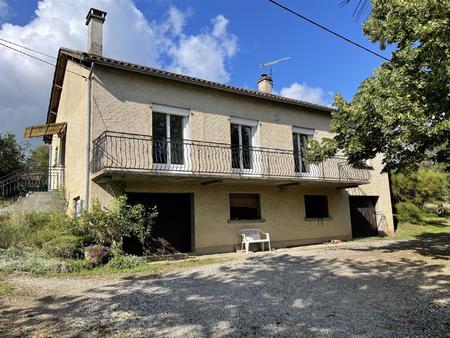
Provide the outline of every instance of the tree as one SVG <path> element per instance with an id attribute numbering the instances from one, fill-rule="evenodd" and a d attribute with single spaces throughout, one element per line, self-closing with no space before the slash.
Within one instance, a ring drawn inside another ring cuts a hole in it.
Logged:
<path id="1" fill-rule="evenodd" d="M 449 175 L 435 167 L 421 167 L 418 171 L 410 172 L 396 173 L 392 175 L 392 192 L 394 197 L 397 202 L 412 202 L 417 206 L 421 207 L 428 202 L 444 202 L 448 200 L 449 192 Z"/>
<path id="2" fill-rule="evenodd" d="M 335 133 L 334 138 L 326 144 L 328 153 L 331 141 L 335 151 L 342 148 L 352 164 L 375 157 L 378 153 L 384 153 L 384 170 L 396 169 L 401 171 L 417 168 L 420 163 L 426 159 L 445 164 L 450 171 L 450 0 L 372 0 L 370 16 L 363 26 L 364 32 L 373 42 L 378 42 L 383 50 L 388 44 L 396 47 L 390 62 L 385 62 L 376 70 L 374 74 L 362 83 L 351 102 L 347 102 L 341 95 L 336 95 L 334 103 L 338 110 L 332 114 L 331 131 Z"/>
<path id="3" fill-rule="evenodd" d="M 23 147 L 17 141 L 14 134 L 10 133 L 6 133 L 5 135 L 0 134 L 0 178 L 11 173 L 14 171 L 24 168 L 25 164 L 25 152 Z"/>
<path id="4" fill-rule="evenodd" d="M 30 154 L 28 158 L 27 157 L 27 162 L 30 167 L 35 167 L 39 168 L 48 167 L 49 163 L 49 147 L 46 145 L 40 145 L 30 150 Z"/>

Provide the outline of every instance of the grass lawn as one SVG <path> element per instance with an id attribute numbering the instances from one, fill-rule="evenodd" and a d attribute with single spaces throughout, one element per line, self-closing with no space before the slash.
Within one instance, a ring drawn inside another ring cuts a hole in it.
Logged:
<path id="1" fill-rule="evenodd" d="M 439 236 L 450 236 L 450 217 L 443 217 L 427 216 L 423 225 L 407 224 L 400 224 L 394 236 L 390 237 L 392 239 L 405 240 Z"/>
<path id="2" fill-rule="evenodd" d="M 67 273 L 57 273 L 45 274 L 48 276 L 65 276 L 70 278 L 75 276 L 86 277 L 91 277 L 120 276 L 133 274 L 138 275 L 150 275 L 159 274 L 191 267 L 228 262 L 237 258 L 232 255 L 225 255 L 217 257 L 206 256 L 170 261 L 164 261 L 148 263 L 138 267 L 130 269 L 113 269 L 106 266 L 100 266 L 93 269 L 84 269 L 79 271 Z M 450 236 L 450 217 L 443 217 L 427 216 L 423 225 L 419 225 L 403 223 L 399 225 L 394 236 L 366 238 L 363 240 L 381 240 L 385 239 L 394 240 L 408 240 L 421 239 L 429 237 Z"/>
<path id="3" fill-rule="evenodd" d="M 421 239 L 433 237 L 446 236 L 450 236 L 450 217 L 426 216 L 423 224 L 420 225 L 407 223 L 401 223 L 399 224 L 395 233 L 393 236 L 383 237 L 378 236 L 362 238 L 357 240 L 367 241 L 368 240 L 408 240 Z"/>
<path id="4" fill-rule="evenodd" d="M 193 258 L 190 258 L 178 260 L 151 262 L 134 268 L 126 269 L 113 269 L 107 266 L 101 266 L 91 269 L 83 269 L 78 271 L 63 273 L 47 273 L 43 275 L 47 276 L 68 277 L 68 278 L 77 277 L 100 277 L 115 276 L 120 277 L 123 275 L 154 275 L 186 268 L 198 266 L 214 264 L 228 262 L 234 258 L 229 257 L 197 257 Z"/>
<path id="5" fill-rule="evenodd" d="M 0 281 L 0 296 L 4 295 L 5 294 L 12 293 L 14 290 L 14 288 L 10 285 L 6 283 Z"/>
<path id="6" fill-rule="evenodd" d="M 193 267 L 214 264 L 218 264 L 227 262 L 237 259 L 237 256 L 232 254 L 192 257 L 186 259 L 176 260 L 170 260 L 146 263 L 133 268 L 123 269 L 119 269 L 106 265 L 96 267 L 91 269 L 85 268 L 81 268 L 71 272 L 51 272 L 35 273 L 41 275 L 51 277 L 73 278 L 80 277 L 99 277 L 101 278 L 110 276 L 119 277 L 130 275 L 155 275 L 173 271 L 181 270 Z M 408 224 L 404 223 L 399 225 L 395 235 L 387 237 L 374 237 L 361 239 L 365 241 L 380 240 L 417 240 L 438 237 L 445 237 L 450 236 L 450 217 L 445 217 L 427 216 L 423 225 Z M 5 278 L 6 274 L 0 270 L 0 295 L 13 292 L 12 287 L 2 282 Z"/>

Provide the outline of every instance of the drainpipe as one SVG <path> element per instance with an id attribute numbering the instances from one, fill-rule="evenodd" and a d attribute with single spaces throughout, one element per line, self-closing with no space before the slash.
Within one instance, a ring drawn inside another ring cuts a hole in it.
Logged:
<path id="1" fill-rule="evenodd" d="M 89 203 L 90 181 L 90 154 L 91 132 L 91 107 L 92 85 L 92 75 L 94 64 L 92 61 L 88 76 L 86 79 L 86 104 L 85 109 L 86 129 L 85 140 L 86 138 L 85 159 L 85 173 L 84 196 L 83 210 L 89 211 Z"/>

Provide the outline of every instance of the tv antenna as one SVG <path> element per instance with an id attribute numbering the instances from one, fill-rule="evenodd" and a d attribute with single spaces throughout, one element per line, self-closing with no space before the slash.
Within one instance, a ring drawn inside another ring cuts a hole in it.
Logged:
<path id="1" fill-rule="evenodd" d="M 271 79 L 272 77 L 272 66 L 280 62 L 291 59 L 291 57 L 289 56 L 287 57 L 285 57 L 271 61 L 264 63 L 262 63 L 260 64 L 260 68 L 268 67 L 269 68 L 269 72 Z"/>

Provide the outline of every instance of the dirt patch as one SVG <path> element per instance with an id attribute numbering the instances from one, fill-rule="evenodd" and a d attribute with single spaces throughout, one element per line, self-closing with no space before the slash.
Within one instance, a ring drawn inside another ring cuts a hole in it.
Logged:
<path id="1" fill-rule="evenodd" d="M 0 297 L 0 333 L 9 336 L 85 336 L 94 337 L 117 336 L 182 336 L 186 337 L 259 336 L 330 336 L 337 337 L 360 336 L 394 337 L 403 336 L 447 336 L 450 331 L 450 269 L 448 257 L 450 242 L 445 238 L 431 238 L 426 241 L 399 241 L 353 242 L 278 250 L 273 252 L 242 255 L 232 262 L 191 268 L 158 276 L 132 276 L 119 279 L 41 278 L 23 275 L 8 277 L 6 282 L 14 287 L 14 293 Z"/>

